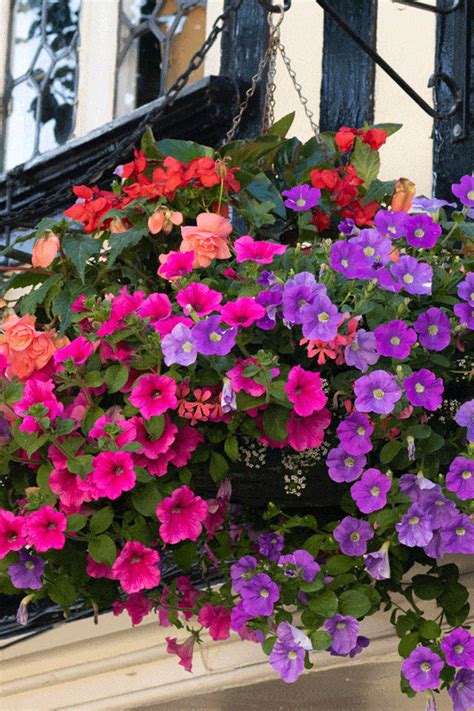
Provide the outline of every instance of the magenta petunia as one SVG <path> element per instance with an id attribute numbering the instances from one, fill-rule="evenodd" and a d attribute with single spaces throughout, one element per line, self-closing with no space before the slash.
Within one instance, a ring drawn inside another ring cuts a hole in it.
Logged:
<path id="1" fill-rule="evenodd" d="M 16 516 L 11 512 L 0 508 L 0 559 L 2 559 L 11 551 L 18 551 L 26 544 L 25 533 L 25 519 L 20 516 Z"/>
<path id="2" fill-rule="evenodd" d="M 75 366 L 84 364 L 94 351 L 94 345 L 83 336 L 79 336 L 66 346 L 55 351 L 54 356 L 54 362 L 57 367 L 63 363 L 70 359 Z"/>
<path id="3" fill-rule="evenodd" d="M 457 456 L 451 463 L 446 478 L 446 488 L 450 491 L 456 494 L 457 497 L 462 500 L 470 500 L 474 499 L 474 460 L 461 456 Z"/>
<path id="4" fill-rule="evenodd" d="M 403 386 L 405 389 L 407 398 L 411 404 L 417 407 L 422 407 L 427 410 L 434 411 L 438 409 L 442 403 L 442 395 L 444 391 L 444 387 L 442 378 L 437 378 L 433 372 L 424 368 L 414 372 L 408 377 L 403 380 Z"/>
<path id="5" fill-rule="evenodd" d="M 200 497 L 195 495 L 189 487 L 185 485 L 174 490 L 171 496 L 165 498 L 156 508 L 156 515 L 161 523 L 160 534 L 164 542 L 173 544 L 183 540 L 196 540 L 202 531 L 203 522 L 208 512 L 208 507 L 205 501 Z"/>
<path id="6" fill-rule="evenodd" d="M 139 592 L 144 589 L 149 589 L 157 587 L 160 582 L 161 573 L 158 565 L 160 558 L 158 551 L 149 548 L 140 542 L 136 541 L 127 541 L 112 567 L 112 572 L 115 579 L 119 581 L 124 591 L 130 594 Z"/>
<path id="7" fill-rule="evenodd" d="M 254 298 L 250 297 L 240 297 L 234 302 L 228 302 L 222 307 L 221 314 L 222 320 L 230 326 L 237 327 L 248 328 L 257 320 L 264 317 L 266 313 L 265 308 L 256 302 Z"/>
<path id="8" fill-rule="evenodd" d="M 154 416 L 158 416 L 170 409 L 175 409 L 177 405 L 177 399 L 176 394 L 177 386 L 175 380 L 167 376 L 149 374 L 141 377 L 133 387 L 129 398 L 132 405 L 140 410 L 142 417 L 147 420 Z"/>
<path id="9" fill-rule="evenodd" d="M 193 282 L 184 288 L 176 293 L 176 302 L 180 305 L 187 316 L 194 313 L 201 317 L 216 311 L 220 310 L 220 306 L 222 299 L 222 293 L 210 288 L 206 285 L 199 282 Z"/>
<path id="10" fill-rule="evenodd" d="M 236 260 L 238 264 L 247 261 L 252 261 L 261 264 L 270 264 L 276 255 L 282 255 L 286 250 L 288 246 L 266 241 L 256 241 L 251 236 L 247 235 L 241 237 L 234 242 L 234 247 L 236 254 Z"/>
<path id="11" fill-rule="evenodd" d="M 61 550 L 64 546 L 66 541 L 64 533 L 66 529 L 67 521 L 66 516 L 62 513 L 55 510 L 50 506 L 46 505 L 26 517 L 25 526 L 26 536 L 29 544 L 33 546 L 38 552 L 44 552 L 52 549 Z"/>
<path id="12" fill-rule="evenodd" d="M 403 359 L 407 358 L 410 354 L 411 347 L 416 343 L 417 337 L 415 331 L 409 327 L 404 321 L 398 320 L 394 320 L 380 325 L 374 329 L 377 350 L 381 355 L 392 358 Z"/>
<path id="13" fill-rule="evenodd" d="M 167 295 L 163 293 L 152 293 L 137 307 L 137 314 L 142 318 L 148 318 L 150 324 L 154 325 L 158 322 L 169 317 L 171 314 L 171 303 Z"/>
<path id="14" fill-rule="evenodd" d="M 117 499 L 123 492 L 129 491 L 135 486 L 136 480 L 132 454 L 128 452 L 118 452 L 109 451 L 99 453 L 93 460 L 91 477 L 92 489 L 94 498 L 99 498 L 103 497 L 113 500 Z"/>
<path id="15" fill-rule="evenodd" d="M 366 414 L 354 412 L 339 424 L 337 428 L 337 434 L 343 448 L 348 454 L 357 455 L 365 454 L 372 450 L 373 446 L 371 440 L 371 436 L 374 430 L 374 426 Z"/>
<path id="16" fill-rule="evenodd" d="M 352 485 L 351 490 L 351 495 L 357 506 L 362 513 L 370 513 L 382 509 L 386 504 L 387 498 L 387 494 L 391 486 L 391 480 L 385 475 L 377 469 L 371 468 L 365 471 L 359 481 Z"/>
<path id="17" fill-rule="evenodd" d="M 354 388 L 356 396 L 355 405 L 356 409 L 360 412 L 374 412 L 380 414 L 388 414 L 393 411 L 396 404 L 402 396 L 402 390 L 398 385 L 395 376 L 383 370 L 375 370 L 368 375 L 362 377 L 355 381 Z"/>
<path id="18" fill-rule="evenodd" d="M 188 274 L 193 271 L 193 265 L 195 257 L 195 253 L 191 249 L 191 251 L 178 252 L 172 251 L 167 254 L 160 255 L 159 260 L 161 265 L 158 270 L 158 275 L 168 280 L 172 281 Z"/>
<path id="19" fill-rule="evenodd" d="M 230 610 L 220 605 L 213 605 L 207 602 L 199 611 L 197 620 L 204 627 L 209 630 L 210 638 L 216 641 L 228 639 L 230 635 L 231 614 Z"/>
<path id="20" fill-rule="evenodd" d="M 323 408 L 327 402 L 327 397 L 323 391 L 320 374 L 307 371 L 298 365 L 290 369 L 285 387 L 285 392 L 287 393 L 288 399 L 293 404 L 295 412 L 302 417 L 306 417 Z"/>
<path id="21" fill-rule="evenodd" d="M 330 411 L 326 407 L 307 417 L 302 417 L 292 412 L 287 426 L 288 430 L 288 443 L 295 450 L 300 451 L 317 448 L 322 444 L 324 437 L 324 431 L 329 425 L 331 418 Z"/>
<path id="22" fill-rule="evenodd" d="M 166 637 L 167 647 L 167 652 L 170 654 L 175 654 L 178 656 L 179 660 L 178 664 L 182 666 L 186 671 L 191 672 L 192 670 L 192 665 L 194 645 L 196 641 L 195 635 L 191 635 L 184 643 L 178 643 L 176 638 Z"/>
<path id="23" fill-rule="evenodd" d="M 52 380 L 43 380 L 37 377 L 32 377 L 25 384 L 21 400 L 13 404 L 13 411 L 23 419 L 18 429 L 31 433 L 41 432 L 43 428 L 39 421 L 46 416 L 52 423 L 64 412 L 64 405 L 58 401 L 54 392 L 55 388 L 54 384 Z"/>

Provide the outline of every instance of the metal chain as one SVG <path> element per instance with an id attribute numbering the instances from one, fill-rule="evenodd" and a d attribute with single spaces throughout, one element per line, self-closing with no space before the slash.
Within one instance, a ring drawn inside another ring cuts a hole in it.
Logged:
<path id="1" fill-rule="evenodd" d="M 276 85 L 275 81 L 276 73 L 276 62 L 278 45 L 275 42 L 272 46 L 271 56 L 269 62 L 267 85 L 263 115 L 262 128 L 263 133 L 267 133 L 269 129 L 275 122 L 275 108 L 276 104 L 275 95 Z"/>
<path id="2" fill-rule="evenodd" d="M 168 108 L 172 106 L 187 83 L 191 74 L 201 66 L 206 56 L 218 37 L 227 26 L 227 22 L 239 9 L 242 4 L 243 0 L 234 0 L 227 9 L 217 17 L 208 36 L 199 49 L 194 53 L 186 70 L 177 78 L 173 84 L 163 96 L 163 101 L 159 106 L 152 109 L 146 114 L 133 133 L 115 144 L 112 158 L 110 154 L 76 178 L 76 183 L 80 184 L 99 180 L 104 171 L 114 166 L 117 153 L 123 154 L 132 150 L 136 142 L 142 135 L 148 124 L 160 117 Z M 47 196 L 42 196 L 14 214 L 10 214 L 8 206 L 5 214 L 0 217 L 0 228 L 20 222 L 25 217 L 30 215 L 34 216 L 39 203 L 44 211 L 44 207 L 57 209 L 57 205 L 71 197 L 70 187 L 60 193 L 56 191 Z M 21 173 L 21 168 L 11 171 L 12 178 Z"/>
<path id="3" fill-rule="evenodd" d="M 301 84 L 297 81 L 296 74 L 291 64 L 291 62 L 287 54 L 284 45 L 280 42 L 278 46 L 279 51 L 298 96 L 318 143 L 322 143 L 319 126 L 314 119 L 314 113 L 308 108 L 308 99 L 304 96 Z"/>

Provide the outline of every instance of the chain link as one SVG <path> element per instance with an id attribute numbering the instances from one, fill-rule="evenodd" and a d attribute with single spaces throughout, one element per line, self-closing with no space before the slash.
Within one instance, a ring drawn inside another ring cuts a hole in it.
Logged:
<path id="1" fill-rule="evenodd" d="M 115 165 L 117 154 L 123 154 L 129 152 L 134 148 L 136 141 L 140 139 L 148 124 L 160 117 L 168 108 L 172 106 L 187 83 L 191 74 L 201 66 L 206 56 L 218 37 L 227 26 L 227 22 L 239 9 L 242 4 L 243 0 L 234 0 L 224 12 L 217 17 L 209 34 L 199 49 L 192 56 L 188 66 L 163 96 L 163 102 L 149 111 L 131 134 L 115 144 L 113 154 L 105 157 L 75 179 L 77 184 L 81 184 L 99 180 L 103 173 Z M 23 218 L 35 215 L 37 206 L 41 204 L 42 212 L 46 212 L 45 208 L 57 209 L 57 205 L 71 197 L 71 191 L 69 187 L 63 191 L 56 191 L 47 196 L 43 195 L 36 200 L 32 201 L 28 206 L 11 214 L 8 205 L 4 215 L 0 216 L 0 228 L 15 224 L 18 226 Z M 21 167 L 9 173 L 11 181 L 21 173 Z"/>

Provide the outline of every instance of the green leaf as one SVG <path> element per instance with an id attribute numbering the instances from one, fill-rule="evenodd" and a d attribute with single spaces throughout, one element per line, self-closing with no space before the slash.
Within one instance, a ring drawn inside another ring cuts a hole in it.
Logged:
<path id="1" fill-rule="evenodd" d="M 219 483 L 225 476 L 229 470 L 229 466 L 227 461 L 223 455 L 215 451 L 211 451 L 210 457 L 210 461 L 209 470 L 212 478 L 214 482 Z"/>
<path id="2" fill-rule="evenodd" d="M 265 640 L 262 645 L 262 649 L 265 654 L 269 656 L 272 651 L 274 646 L 277 641 L 277 637 L 275 636 L 270 636 L 265 639 Z"/>
<path id="3" fill-rule="evenodd" d="M 321 549 L 321 544 L 325 541 L 325 536 L 322 534 L 315 534 L 306 539 L 302 547 L 315 557 L 318 555 Z"/>
<path id="4" fill-rule="evenodd" d="M 381 202 L 385 196 L 391 196 L 395 190 L 396 180 L 385 181 L 381 181 L 376 178 L 370 185 L 364 198 L 363 203 L 367 204 L 373 201 Z"/>
<path id="5" fill-rule="evenodd" d="M 159 150 L 163 155 L 172 157 L 184 163 L 188 163 L 196 158 L 207 157 L 214 157 L 214 150 L 209 147 L 201 145 L 191 141 L 172 139 L 168 138 L 157 141 L 157 146 Z"/>
<path id="6" fill-rule="evenodd" d="M 356 563 L 355 560 L 347 556 L 342 555 L 338 555 L 329 559 L 326 566 L 326 570 L 327 574 L 333 576 L 342 574 L 347 572 L 353 569 Z"/>
<path id="7" fill-rule="evenodd" d="M 112 507 L 104 507 L 93 514 L 90 520 L 90 531 L 95 535 L 101 534 L 108 529 L 112 522 L 114 517 L 114 513 Z"/>
<path id="8" fill-rule="evenodd" d="M 326 591 L 316 596 L 312 597 L 309 601 L 308 605 L 311 611 L 325 618 L 331 618 L 338 610 L 338 599 L 335 593 L 331 591 Z"/>
<path id="9" fill-rule="evenodd" d="M 116 557 L 116 549 L 114 541 L 108 536 L 104 534 L 90 540 L 88 548 L 90 554 L 95 561 L 99 563 L 103 563 L 112 566 Z"/>
<path id="10" fill-rule="evenodd" d="M 134 227 L 124 232 L 111 235 L 110 240 L 110 251 L 109 251 L 107 264 L 110 269 L 113 266 L 116 260 L 122 253 L 127 248 L 136 246 L 141 240 L 149 234 L 147 225 L 142 225 L 140 226 Z"/>
<path id="11" fill-rule="evenodd" d="M 387 464 L 391 462 L 402 448 L 403 444 L 396 440 L 391 440 L 382 447 L 380 454 L 380 462 L 383 464 Z"/>
<path id="12" fill-rule="evenodd" d="M 68 468 L 70 472 L 76 474 L 82 478 L 84 478 L 92 469 L 92 462 L 93 458 L 92 455 L 80 455 L 72 457 L 68 460 Z"/>
<path id="13" fill-rule="evenodd" d="M 278 405 L 271 404 L 265 411 L 263 419 L 263 426 L 265 433 L 270 440 L 281 442 L 287 438 L 288 434 L 287 424 L 289 419 L 289 413 L 288 409 Z"/>
<path id="14" fill-rule="evenodd" d="M 237 438 L 233 435 L 229 434 L 226 439 L 224 443 L 224 450 L 227 455 L 231 461 L 237 461 L 239 454 L 239 450 Z"/>
<path id="15" fill-rule="evenodd" d="M 364 181 L 364 187 L 368 189 L 372 182 L 377 178 L 380 168 L 380 156 L 378 151 L 373 149 L 367 144 L 357 138 L 355 142 L 355 147 L 353 153 L 351 162 L 354 166 L 358 174 Z"/>
<path id="16" fill-rule="evenodd" d="M 288 403 L 288 399 L 287 394 L 285 390 L 286 382 L 281 380 L 274 381 L 269 385 L 268 391 L 271 396 L 277 400 L 282 401 Z"/>
<path id="17" fill-rule="evenodd" d="M 59 576 L 47 585 L 47 593 L 50 598 L 64 609 L 67 609 L 73 605 L 77 598 L 77 593 L 71 580 L 65 576 Z"/>
<path id="18" fill-rule="evenodd" d="M 29 457 L 41 447 L 47 440 L 48 436 L 44 434 L 40 435 L 19 430 L 21 423 L 22 422 L 17 420 L 13 426 L 13 436 L 18 445 L 26 451 Z"/>
<path id="19" fill-rule="evenodd" d="M 80 530 L 86 526 L 87 520 L 86 516 L 79 514 L 73 514 L 68 516 L 67 521 L 67 530 L 76 532 Z"/>
<path id="20" fill-rule="evenodd" d="M 132 504 L 137 512 L 146 517 L 156 517 L 156 507 L 163 500 L 163 496 L 158 485 L 155 481 L 151 481 L 142 486 L 138 487 L 133 491 L 132 498 Z"/>
<path id="21" fill-rule="evenodd" d="M 428 575 L 421 574 L 414 576 L 412 582 L 415 595 L 422 600 L 430 600 L 438 598 L 446 588 L 446 583 L 437 577 Z"/>
<path id="22" fill-rule="evenodd" d="M 267 134 L 278 136 L 282 138 L 285 138 L 292 125 L 294 121 L 295 116 L 295 112 L 293 111 L 280 119 L 271 126 L 268 130 Z"/>
<path id="23" fill-rule="evenodd" d="M 403 658 L 407 658 L 416 647 L 419 640 L 419 636 L 417 632 L 412 632 L 402 638 L 398 646 L 398 652 Z"/>
<path id="24" fill-rule="evenodd" d="M 157 147 L 151 126 L 147 126 L 141 140 L 140 148 L 148 159 L 158 159 L 162 158 L 162 155 Z"/>
<path id="25" fill-rule="evenodd" d="M 60 282 L 62 282 L 62 274 L 54 274 L 45 280 L 40 286 L 33 289 L 27 294 L 20 299 L 20 311 L 22 315 L 29 313 L 34 314 L 37 308 L 45 299 L 50 289 Z"/>
<path id="26" fill-rule="evenodd" d="M 173 547 L 173 557 L 178 566 L 185 571 L 189 571 L 192 567 L 193 563 L 196 558 L 197 544 L 190 541 L 186 541 Z"/>
<path id="27" fill-rule="evenodd" d="M 252 409 L 261 405 L 265 403 L 265 394 L 257 398 L 250 395 L 242 391 L 237 394 L 237 409 L 240 411 L 245 410 Z"/>
<path id="28" fill-rule="evenodd" d="M 327 649 L 331 645 L 332 641 L 332 637 L 326 630 L 321 629 L 316 631 L 310 635 L 310 639 L 314 650 L 318 651 L 322 651 Z"/>
<path id="29" fill-rule="evenodd" d="M 380 124 L 375 124 L 374 127 L 375 128 L 381 129 L 386 131 L 387 137 L 389 137 L 400 130 L 402 128 L 403 124 L 391 123 L 378 123 Z"/>
<path id="30" fill-rule="evenodd" d="M 104 380 L 104 374 L 97 370 L 93 370 L 88 372 L 84 376 L 84 381 L 87 386 L 95 388 L 99 387 L 103 384 Z"/>
<path id="31" fill-rule="evenodd" d="M 86 414 L 83 420 L 82 428 L 85 433 L 88 433 L 93 426 L 96 421 L 99 417 L 103 416 L 104 412 L 103 409 L 98 406 L 93 406 L 88 409 Z"/>
<path id="32" fill-rule="evenodd" d="M 3 395 L 2 398 L 3 402 L 11 404 L 18 402 L 22 398 L 23 390 L 23 384 L 18 382 L 9 382 L 3 391 Z"/>
<path id="33" fill-rule="evenodd" d="M 162 435 L 164 430 L 165 424 L 165 418 L 163 414 L 159 416 L 153 416 L 148 420 L 144 422 L 147 432 L 152 439 L 159 439 Z"/>
<path id="34" fill-rule="evenodd" d="M 469 598 L 469 593 L 466 587 L 459 583 L 450 584 L 446 590 L 446 585 L 444 582 L 444 591 L 438 598 L 438 602 L 442 607 L 451 612 L 456 612 L 462 609 Z"/>
<path id="35" fill-rule="evenodd" d="M 280 217 L 285 218 L 286 216 L 286 210 L 280 193 L 268 177 L 263 172 L 258 174 L 252 182 L 246 187 L 246 191 L 260 202 L 271 201 L 273 205 L 272 211 Z"/>
<path id="36" fill-rule="evenodd" d="M 129 372 L 126 366 L 122 364 L 115 364 L 106 369 L 104 380 L 109 393 L 116 393 L 126 384 L 129 376 Z"/>
<path id="37" fill-rule="evenodd" d="M 369 611 L 372 606 L 371 600 L 361 591 L 357 590 L 347 590 L 340 595 L 339 602 L 339 612 L 344 615 L 349 615 L 358 618 L 362 618 Z"/>
<path id="38" fill-rule="evenodd" d="M 82 282 L 85 283 L 85 270 L 87 261 L 93 257 L 97 256 L 100 252 L 102 245 L 102 241 L 85 234 L 75 233 L 77 234 L 67 234 L 63 237 L 61 245 L 64 253 L 71 261 L 74 265 Z"/>
<path id="39" fill-rule="evenodd" d="M 439 638 L 441 634 L 441 629 L 440 625 L 433 621 L 424 621 L 419 628 L 419 632 L 422 637 L 429 640 L 434 640 Z"/>

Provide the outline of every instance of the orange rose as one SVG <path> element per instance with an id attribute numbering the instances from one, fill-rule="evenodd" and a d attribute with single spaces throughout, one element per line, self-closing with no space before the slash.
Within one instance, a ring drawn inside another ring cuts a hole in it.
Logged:
<path id="1" fill-rule="evenodd" d="M 416 185 L 408 179 L 404 178 L 400 178 L 395 185 L 395 190 L 392 199 L 391 206 L 393 211 L 408 211 L 410 208 L 416 192 Z"/>
<path id="2" fill-rule="evenodd" d="M 52 334 L 48 333 L 40 333 L 35 338 L 27 350 L 27 352 L 35 363 L 35 369 L 38 370 L 42 369 L 49 361 L 53 355 L 56 349 L 52 338 Z"/>
<path id="3" fill-rule="evenodd" d="M 58 253 L 60 244 L 58 236 L 50 230 L 46 230 L 38 239 L 32 249 L 32 265 L 35 267 L 40 267 L 47 268 L 54 260 Z"/>
<path id="4" fill-rule="evenodd" d="M 4 334 L 0 337 L 0 341 L 8 344 L 9 348 L 15 351 L 23 351 L 29 347 L 36 335 L 36 331 L 34 327 L 35 320 L 28 314 L 20 318 L 16 315 L 9 316 L 3 323 L 2 327 Z"/>
<path id="5" fill-rule="evenodd" d="M 18 377 L 20 380 L 24 380 L 32 375 L 35 370 L 35 362 L 27 350 L 19 351 L 10 350 L 9 359 L 10 364 L 6 372 L 8 378 Z"/>
<path id="6" fill-rule="evenodd" d="M 180 248 L 180 252 L 194 251 L 195 256 L 193 264 L 194 268 L 209 266 L 213 259 L 226 259 L 231 257 L 228 244 L 228 238 L 232 231 L 232 226 L 228 219 L 213 213 L 202 213 L 196 218 L 197 226 L 187 226 L 181 228 L 182 238 L 182 242 Z"/>

